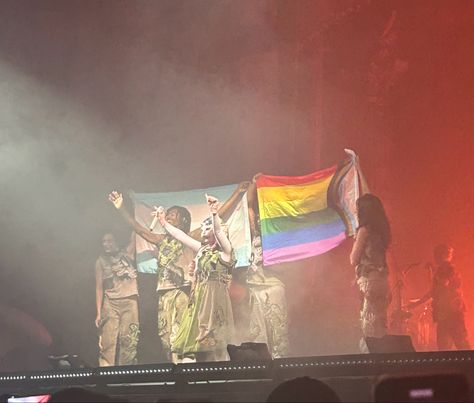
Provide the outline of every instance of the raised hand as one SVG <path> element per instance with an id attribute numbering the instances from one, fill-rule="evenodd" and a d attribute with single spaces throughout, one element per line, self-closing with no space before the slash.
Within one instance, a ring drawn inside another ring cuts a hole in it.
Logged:
<path id="1" fill-rule="evenodd" d="M 250 181 L 243 181 L 238 184 L 238 188 L 237 188 L 239 193 L 243 193 L 247 191 L 250 185 Z"/>
<path id="2" fill-rule="evenodd" d="M 257 179 L 264 174 L 260 173 L 262 172 L 255 174 L 252 179 L 252 182 L 255 183 L 256 183 Z"/>
<path id="3" fill-rule="evenodd" d="M 220 206 L 218 199 L 213 196 L 206 194 L 206 198 L 209 209 L 212 215 L 217 214 L 218 210 Z"/>
<path id="4" fill-rule="evenodd" d="M 156 217 L 161 225 L 164 226 L 166 222 L 166 213 L 164 207 L 160 206 L 159 207 L 155 206 L 154 207 L 154 211 L 152 211 L 151 215 L 154 217 Z"/>
<path id="5" fill-rule="evenodd" d="M 113 204 L 116 209 L 120 209 L 122 207 L 123 203 L 123 198 L 122 194 L 114 190 L 108 196 L 109 201 L 113 203 Z"/>

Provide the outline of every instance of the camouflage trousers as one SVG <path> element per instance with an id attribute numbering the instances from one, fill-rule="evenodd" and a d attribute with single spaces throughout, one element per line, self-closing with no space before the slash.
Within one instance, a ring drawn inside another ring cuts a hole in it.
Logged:
<path id="1" fill-rule="evenodd" d="M 129 365 L 137 363 L 137 347 L 139 335 L 138 300 L 137 296 L 127 297 L 129 298 L 110 299 L 105 295 L 101 311 L 102 321 L 99 338 L 99 366 Z"/>
<path id="2" fill-rule="evenodd" d="M 160 291 L 158 298 L 158 332 L 162 345 L 163 350 L 169 360 L 175 363 L 180 362 L 176 354 L 172 354 L 171 347 L 176 337 L 178 331 L 185 311 L 188 305 L 189 299 L 186 293 L 180 289 L 173 289 L 166 291 Z"/>
<path id="3" fill-rule="evenodd" d="M 250 342 L 266 343 L 272 358 L 279 358 L 287 356 L 289 348 L 287 307 L 284 284 L 275 278 L 267 278 L 267 283 L 256 284 L 249 283 L 250 305 Z"/>
<path id="4" fill-rule="evenodd" d="M 383 337 L 387 332 L 387 312 L 390 301 L 390 290 L 387 275 L 376 271 L 372 271 L 366 276 L 359 277 L 357 281 L 362 299 L 360 317 L 362 332 L 364 337 Z"/>

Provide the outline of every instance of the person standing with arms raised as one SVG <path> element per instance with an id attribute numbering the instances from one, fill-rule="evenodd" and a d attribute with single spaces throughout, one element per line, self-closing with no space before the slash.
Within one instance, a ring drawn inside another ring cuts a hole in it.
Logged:
<path id="1" fill-rule="evenodd" d="M 235 264 L 232 247 L 218 213 L 219 203 L 216 198 L 206 195 L 210 216 L 201 224 L 201 243 L 166 221 L 164 208 L 157 209 L 156 213 L 161 224 L 167 232 L 176 239 L 197 253 L 189 268 L 190 274 L 193 278 L 192 290 L 188 307 L 184 314 L 182 323 L 172 347 L 172 351 L 182 358 L 194 360 L 198 362 L 211 361 L 223 361 L 228 359 L 227 350 L 227 345 L 233 343 L 234 337 L 234 325 L 232 309 L 229 291 L 232 270 Z"/>
<path id="2" fill-rule="evenodd" d="M 167 360 L 175 363 L 179 362 L 179 358 L 171 353 L 171 347 L 181 323 L 182 318 L 189 301 L 187 292 L 190 285 L 189 277 L 187 272 L 189 263 L 193 261 L 194 253 L 181 242 L 168 234 L 162 234 L 154 233 L 150 228 L 146 228 L 139 223 L 128 213 L 123 204 L 123 197 L 121 193 L 114 191 L 109 195 L 109 199 L 125 220 L 134 230 L 137 234 L 156 246 L 155 256 L 157 260 L 157 285 L 158 307 L 157 314 L 158 334 Z M 187 209 L 181 206 L 172 206 L 166 211 L 164 220 L 187 234 L 190 230 L 191 222 L 191 214 Z"/>

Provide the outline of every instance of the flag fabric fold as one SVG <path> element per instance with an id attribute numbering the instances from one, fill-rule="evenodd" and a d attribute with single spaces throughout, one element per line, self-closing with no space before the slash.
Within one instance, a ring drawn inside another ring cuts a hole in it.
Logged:
<path id="1" fill-rule="evenodd" d="M 355 235 L 358 224 L 356 210 L 356 201 L 361 193 L 367 192 L 368 188 L 360 168 L 357 155 L 351 150 L 346 149 L 347 159 L 340 164 L 303 176 L 280 176 L 260 175 L 256 180 L 264 266 L 294 261 L 322 254 L 338 246 L 348 237 Z M 210 194 L 218 198 L 222 203 L 230 197 L 237 185 L 222 186 L 175 192 L 149 193 L 131 193 L 135 206 L 135 217 L 138 222 L 146 227 L 150 224 L 152 207 L 161 205 L 166 208 L 176 205 L 187 207 L 192 217 L 191 231 L 199 227 L 201 222 L 209 215 L 205 194 Z M 237 267 L 245 267 L 249 265 L 251 254 L 251 238 L 246 194 L 244 195 L 227 221 L 229 235 L 237 260 Z M 157 266 L 153 251 L 155 247 L 137 235 L 137 265 L 140 272 L 156 273 Z M 160 232 L 159 224 L 155 231 Z"/>
<path id="2" fill-rule="evenodd" d="M 290 262 L 322 254 L 334 248 L 340 244 L 349 236 L 354 235 L 357 225 L 357 218 L 354 204 L 359 196 L 359 168 L 356 155 L 347 150 L 349 158 L 338 166 L 334 166 L 303 176 L 276 176 L 262 175 L 257 178 L 257 187 L 263 254 L 263 262 L 265 266 L 286 262 Z"/>

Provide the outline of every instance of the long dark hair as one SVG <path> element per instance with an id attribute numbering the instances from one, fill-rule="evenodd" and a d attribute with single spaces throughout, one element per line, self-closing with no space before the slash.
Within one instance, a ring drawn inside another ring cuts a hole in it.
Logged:
<path id="1" fill-rule="evenodd" d="M 361 196 L 357 201 L 357 211 L 359 223 L 359 227 L 365 227 L 372 232 L 379 234 L 386 249 L 391 242 L 391 234 L 390 225 L 381 200 L 373 194 L 368 193 Z"/>

